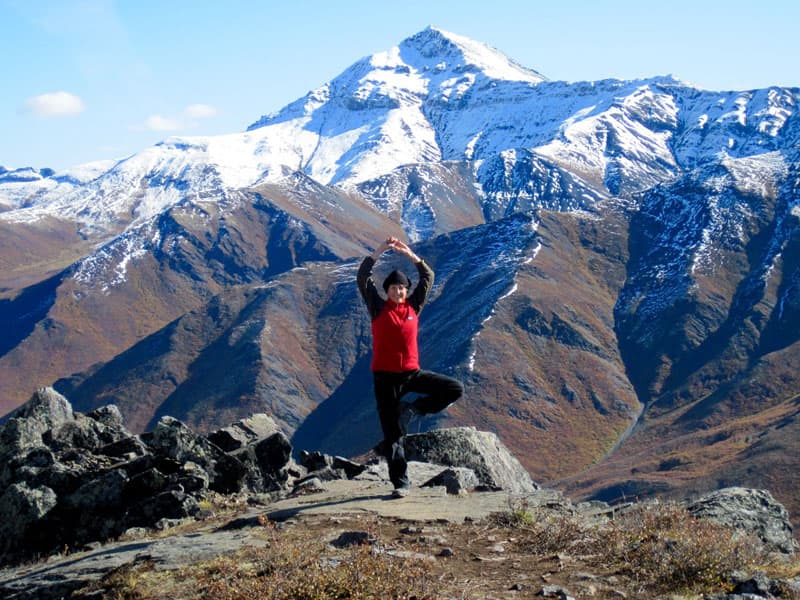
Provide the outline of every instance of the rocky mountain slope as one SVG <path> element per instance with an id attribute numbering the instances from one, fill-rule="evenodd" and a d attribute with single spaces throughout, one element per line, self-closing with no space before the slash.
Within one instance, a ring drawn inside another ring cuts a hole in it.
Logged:
<path id="1" fill-rule="evenodd" d="M 204 436 L 166 415 L 147 434 L 131 434 L 115 406 L 104 406 L 86 415 L 73 410 L 68 400 L 51 389 L 41 388 L 0 429 L 0 555 L 0 593 L 5 598 L 65 599 L 102 597 L 176 598 L 215 597 L 246 598 L 282 591 L 281 598 L 295 598 L 313 589 L 318 597 L 391 597 L 413 593 L 430 598 L 516 598 L 520 596 L 617 598 L 624 597 L 673 598 L 677 591 L 715 600 L 749 597 L 796 598 L 800 585 L 795 541 L 786 509 L 767 491 L 732 487 L 680 502 L 649 501 L 612 506 L 602 502 L 572 502 L 560 492 L 538 486 L 496 435 L 469 427 L 439 429 L 405 437 L 412 489 L 406 497 L 394 498 L 385 460 L 372 456 L 363 462 L 294 449 L 269 415 L 259 413 Z"/>
<path id="2" fill-rule="evenodd" d="M 29 170 L 0 172 L 0 314 L 7 325 L 0 348 L 0 400 L 4 412 L 26 400 L 34 386 L 58 383 L 81 411 L 116 402 L 131 427 L 144 430 L 168 413 L 204 430 L 266 409 L 301 446 L 352 454 L 366 451 L 379 436 L 368 369 L 369 324 L 352 283 L 359 259 L 388 235 L 405 236 L 436 270 L 437 279 L 421 325 L 423 363 L 464 380 L 468 396 L 441 418 L 421 425 L 472 424 L 498 434 L 536 479 L 559 483 L 572 492 L 606 497 L 713 489 L 724 483 L 767 487 L 797 513 L 800 299 L 798 292 L 798 104 L 800 90 L 781 88 L 724 92 L 699 90 L 672 78 L 569 83 L 550 80 L 477 42 L 430 27 L 389 50 L 360 60 L 335 79 L 240 133 L 213 137 L 172 138 L 117 163 L 90 165 L 63 174 Z M 404 264 L 388 259 L 378 264 L 381 270 Z"/>

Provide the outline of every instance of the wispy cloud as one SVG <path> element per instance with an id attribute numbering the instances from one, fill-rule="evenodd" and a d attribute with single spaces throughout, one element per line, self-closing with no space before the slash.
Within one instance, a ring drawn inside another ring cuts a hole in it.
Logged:
<path id="1" fill-rule="evenodd" d="M 215 117 L 218 113 L 217 109 L 207 104 L 193 104 L 186 107 L 184 111 L 185 116 L 191 119 L 203 119 Z"/>
<path id="2" fill-rule="evenodd" d="M 215 117 L 218 113 L 215 107 L 205 104 L 191 104 L 184 109 L 180 116 L 174 117 L 167 117 L 157 114 L 152 115 L 147 118 L 143 125 L 143 129 L 154 131 L 177 131 L 185 129 L 190 129 L 198 126 L 197 120 L 207 119 Z"/>
<path id="3" fill-rule="evenodd" d="M 150 116 L 145 120 L 144 129 L 155 131 L 175 131 L 185 128 L 182 122 L 178 120 L 165 117 L 156 114 Z"/>
<path id="4" fill-rule="evenodd" d="M 28 112 L 44 118 L 61 117 L 68 117 L 77 115 L 81 113 L 85 110 L 85 104 L 81 98 L 69 92 L 63 91 L 56 91 L 58 92 L 47 93 L 32 97 L 26 100 L 23 108 L 24 112 Z"/>

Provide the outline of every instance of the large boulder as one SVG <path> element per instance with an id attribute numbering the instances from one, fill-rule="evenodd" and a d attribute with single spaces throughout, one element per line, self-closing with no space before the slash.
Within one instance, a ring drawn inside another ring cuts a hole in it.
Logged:
<path id="1" fill-rule="evenodd" d="M 288 439 L 282 432 L 278 431 L 268 437 L 259 440 L 231 453 L 231 456 L 239 460 L 247 468 L 246 483 L 251 490 L 267 492 L 276 491 L 286 487 L 289 479 L 288 468 L 291 462 L 292 446 Z"/>
<path id="2" fill-rule="evenodd" d="M 339 456 L 333 456 L 322 453 L 318 451 L 310 451 L 301 450 L 299 457 L 299 464 L 306 469 L 310 475 L 316 472 L 330 472 L 333 479 L 352 479 L 363 473 L 367 468 L 367 466 Z"/>
<path id="3" fill-rule="evenodd" d="M 787 510 L 768 491 L 736 487 L 732 487 L 711 492 L 688 504 L 689 511 L 697 518 L 709 519 L 726 526 L 731 527 L 758 538 L 769 550 L 784 554 L 793 554 L 796 549 L 792 529 Z"/>
<path id="4" fill-rule="evenodd" d="M 175 418 L 164 416 L 150 433 L 135 436 L 124 427 L 121 412 L 113 405 L 99 408 L 88 414 L 74 413 L 68 400 L 50 388 L 42 388 L 0 426 L 0 550 L 0 565 L 65 546 L 75 548 L 87 543 L 117 536 L 130 527 L 153 527 L 164 521 L 195 516 L 210 490 L 224 494 L 242 492 L 274 492 L 288 487 L 290 477 L 298 471 L 291 459 L 292 445 L 268 415 L 258 414 L 211 434 L 219 444 L 195 432 Z"/>
<path id="5" fill-rule="evenodd" d="M 33 419 L 42 423 L 45 430 L 74 419 L 73 408 L 66 398 L 50 387 L 44 387 L 38 389 L 33 395 L 30 400 L 14 411 L 9 417 Z"/>
<path id="6" fill-rule="evenodd" d="M 539 489 L 528 473 L 494 433 L 475 430 L 472 426 L 437 430 L 404 436 L 405 457 L 409 460 L 425 462 L 454 467 L 464 467 L 473 470 L 481 485 L 494 490 L 501 490 L 521 494 L 529 493 Z"/>
<path id="7" fill-rule="evenodd" d="M 165 416 L 160 419 L 151 433 L 145 436 L 145 440 L 155 454 L 169 458 L 180 463 L 191 462 L 201 467 L 210 475 L 209 488 L 222 493 L 231 493 L 241 491 L 245 483 L 247 468 L 241 461 L 225 452 L 205 437 L 196 433 L 179 420 L 169 416 Z"/>
<path id="8" fill-rule="evenodd" d="M 26 542 L 26 535 L 31 527 L 37 523 L 51 511 L 57 504 L 56 494 L 49 488 L 43 486 L 37 487 L 31 487 L 24 483 L 13 483 L 0 496 L 0 513 L 3 517 L 0 521 L 0 559 L 8 555 L 12 555 L 24 549 Z"/>
<path id="9" fill-rule="evenodd" d="M 460 495 L 465 494 L 477 488 L 480 484 L 479 480 L 472 469 L 461 467 L 449 467 L 423 484 L 422 487 L 435 487 L 442 486 L 446 488 L 448 494 L 455 495 Z"/>
<path id="10" fill-rule="evenodd" d="M 266 414 L 258 413 L 209 434 L 208 439 L 224 451 L 229 452 L 237 450 L 260 440 L 265 439 L 281 430 L 273 418 Z"/>
<path id="11" fill-rule="evenodd" d="M 74 420 L 72 407 L 68 400 L 51 388 L 41 388 L 36 391 L 28 402 L 21 406 L 9 415 L 0 432 L 0 461 L 4 461 L 11 457 L 25 452 L 32 448 L 43 445 L 43 436 L 52 429 Z"/>

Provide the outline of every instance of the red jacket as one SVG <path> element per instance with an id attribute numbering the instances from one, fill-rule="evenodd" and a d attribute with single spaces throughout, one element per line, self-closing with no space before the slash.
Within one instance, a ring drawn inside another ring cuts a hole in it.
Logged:
<path id="1" fill-rule="evenodd" d="M 372 268 L 375 262 L 371 257 L 366 257 L 360 266 L 357 277 L 358 286 L 372 317 L 373 356 L 371 367 L 372 371 L 404 372 L 420 369 L 417 339 L 418 331 L 418 316 L 421 311 L 433 282 L 434 274 L 430 267 L 422 261 L 416 264 L 420 278 L 418 284 L 403 304 L 397 304 L 392 301 L 381 297 L 372 279 Z"/>

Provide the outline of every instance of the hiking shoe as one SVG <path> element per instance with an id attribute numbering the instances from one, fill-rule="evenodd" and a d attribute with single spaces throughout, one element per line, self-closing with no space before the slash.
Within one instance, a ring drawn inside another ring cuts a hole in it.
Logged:
<path id="1" fill-rule="evenodd" d="M 391 497 L 397 499 L 404 498 L 408 496 L 410 492 L 410 486 L 406 485 L 406 486 L 397 487 L 391 492 Z"/>
<path id="2" fill-rule="evenodd" d="M 400 411 L 399 425 L 402 435 L 406 435 L 411 424 L 418 419 L 421 415 L 411 403 L 402 403 Z"/>

